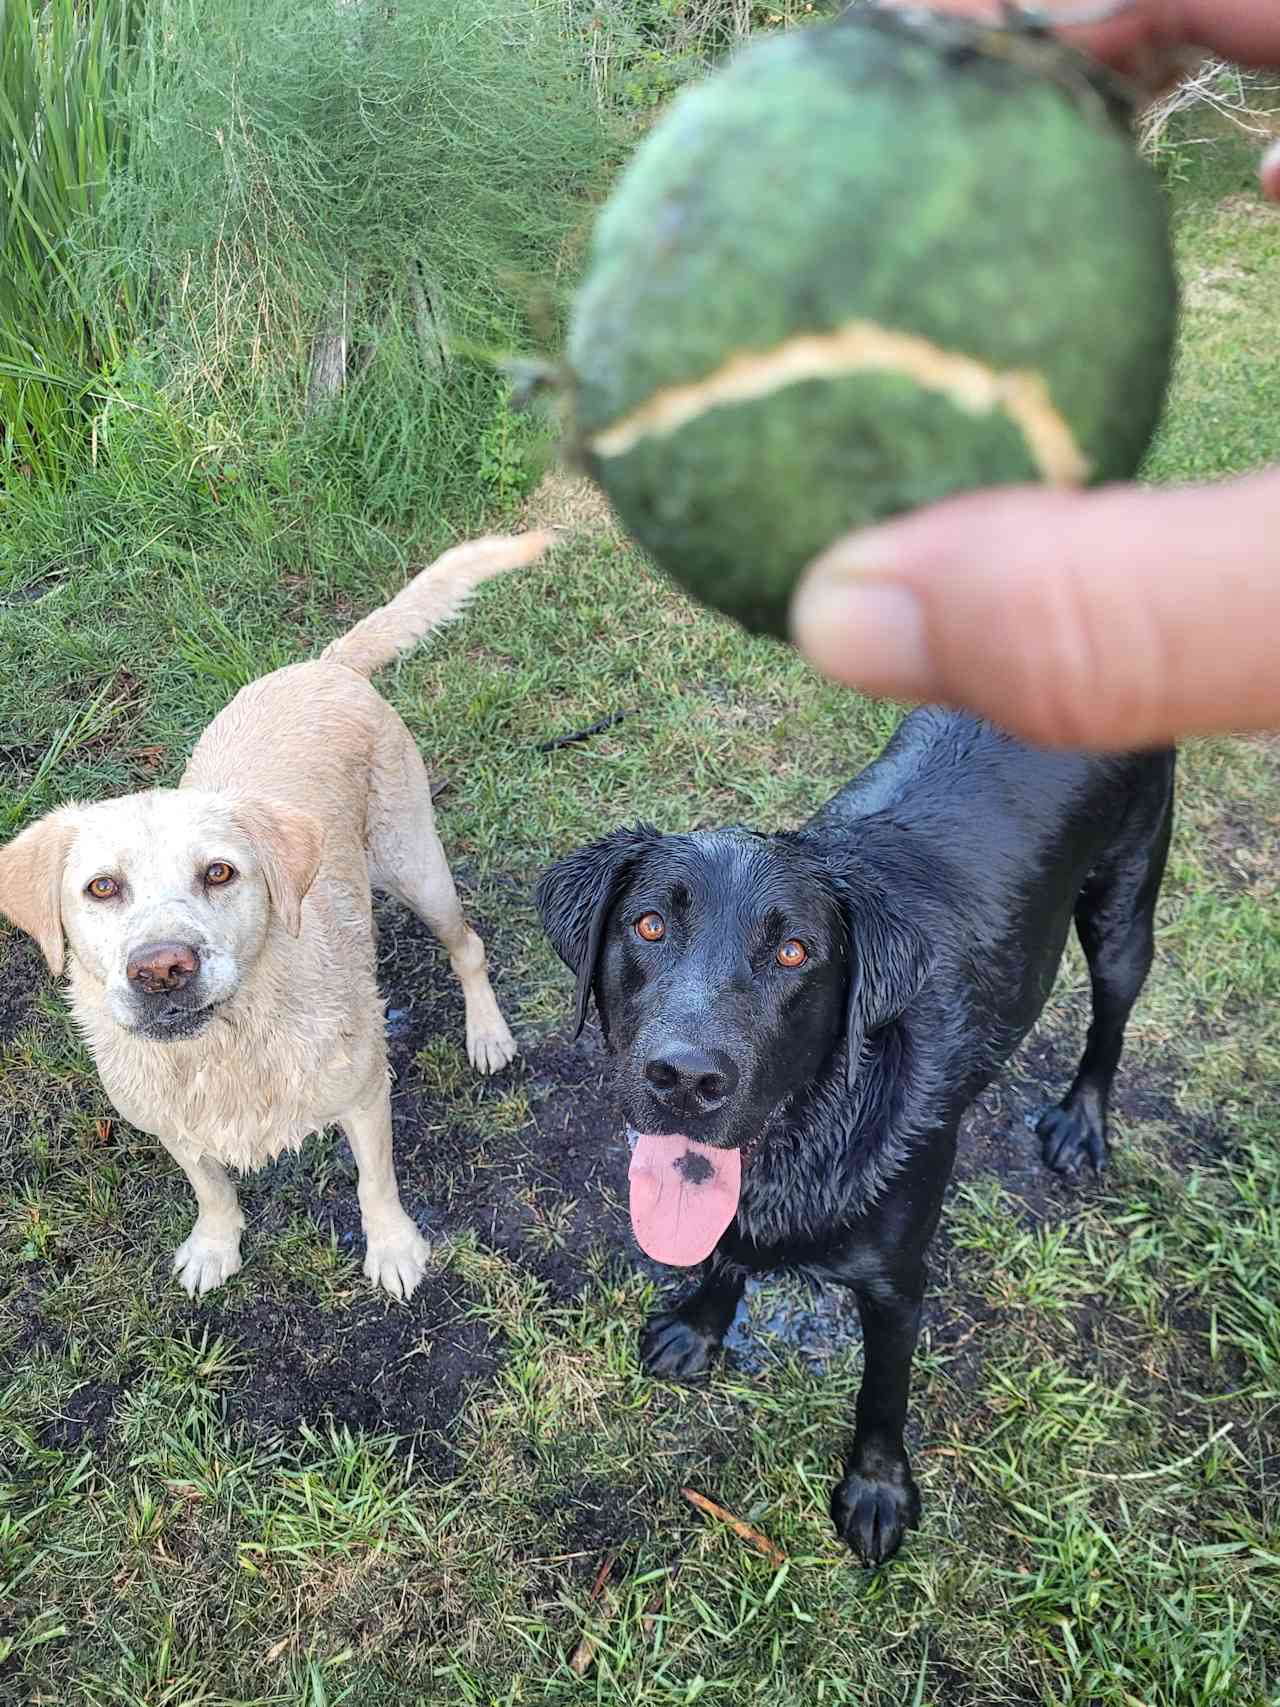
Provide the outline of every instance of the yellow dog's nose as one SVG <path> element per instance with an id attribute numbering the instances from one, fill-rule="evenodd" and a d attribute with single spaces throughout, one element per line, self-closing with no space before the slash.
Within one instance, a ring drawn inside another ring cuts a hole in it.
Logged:
<path id="1" fill-rule="evenodd" d="M 129 982 L 149 993 L 169 992 L 184 988 L 199 970 L 199 956 L 194 947 L 171 942 L 145 944 L 130 956 L 126 966 Z"/>

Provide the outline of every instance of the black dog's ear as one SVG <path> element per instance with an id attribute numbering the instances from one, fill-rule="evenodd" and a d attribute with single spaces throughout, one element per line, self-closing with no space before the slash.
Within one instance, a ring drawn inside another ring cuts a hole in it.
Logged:
<path id="1" fill-rule="evenodd" d="M 900 1016 L 915 998 L 932 970 L 934 955 L 923 934 L 882 898 L 862 897 L 844 906 L 849 935 L 850 976 L 846 1022 L 846 1076 L 850 1088 L 855 1081 L 865 1039 Z"/>
<path id="2" fill-rule="evenodd" d="M 661 835 L 648 824 L 619 830 L 566 856 L 547 870 L 536 885 L 534 899 L 543 926 L 558 955 L 577 976 L 574 1019 L 574 1037 L 583 1030 L 591 996 L 605 923 L 623 878 L 640 854 Z"/>

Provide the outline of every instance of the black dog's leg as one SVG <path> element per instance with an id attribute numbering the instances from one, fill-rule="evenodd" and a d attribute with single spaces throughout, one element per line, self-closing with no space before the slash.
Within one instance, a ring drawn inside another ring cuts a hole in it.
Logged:
<path id="1" fill-rule="evenodd" d="M 719 1265 L 714 1257 L 705 1262 L 699 1289 L 672 1310 L 656 1314 L 647 1321 L 641 1340 L 641 1359 L 648 1374 L 686 1380 L 705 1371 L 715 1357 L 731 1324 L 745 1289 L 745 1273 Z"/>
<path id="2" fill-rule="evenodd" d="M 1091 971 L 1092 1017 L 1085 1050 L 1073 1083 L 1063 1102 L 1045 1112 L 1036 1124 L 1045 1163 L 1058 1172 L 1071 1172 L 1086 1158 L 1097 1172 L 1106 1164 L 1107 1103 L 1122 1050 L 1128 1017 L 1148 975 L 1153 956 L 1153 921 L 1170 835 L 1171 811 L 1142 855 L 1094 876 L 1082 892 L 1075 910 L 1076 928 Z"/>
<path id="3" fill-rule="evenodd" d="M 919 1525 L 921 1500 L 912 1477 L 903 1437 L 913 1354 L 919 1329 L 925 1274 L 922 1262 L 914 1273 L 855 1285 L 864 1341 L 864 1374 L 857 1402 L 855 1438 L 847 1460 L 845 1476 L 834 1490 L 830 1510 L 838 1533 L 868 1566 L 882 1564 L 898 1550 L 907 1528 Z"/>

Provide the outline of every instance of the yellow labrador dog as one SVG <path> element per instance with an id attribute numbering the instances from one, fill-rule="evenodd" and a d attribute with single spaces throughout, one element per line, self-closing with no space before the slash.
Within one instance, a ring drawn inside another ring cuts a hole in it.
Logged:
<path id="1" fill-rule="evenodd" d="M 532 534 L 473 542 L 452 550 L 313 661 L 284 668 L 245 687 L 204 732 L 177 788 L 61 807 L 0 849 L 0 911 L 35 938 L 56 976 L 69 944 L 70 1001 L 111 1099 L 125 1120 L 158 1138 L 186 1173 L 199 1203 L 195 1227 L 175 1255 L 174 1270 L 190 1295 L 213 1289 L 240 1268 L 241 1213 L 226 1168 L 255 1169 L 328 1124 L 339 1123 L 359 1165 L 358 1193 L 367 1245 L 364 1273 L 396 1297 L 409 1296 L 422 1278 L 430 1249 L 401 1205 L 392 1163 L 390 1099 L 382 1006 L 375 983 L 371 887 L 391 893 L 415 911 L 444 943 L 465 995 L 467 1044 L 471 1063 L 487 1074 L 506 1066 L 516 1050 L 489 983 L 483 944 L 464 920 L 434 823 L 429 778 L 404 722 L 369 684 L 370 675 L 454 615 L 481 581 L 534 560 L 552 536 Z"/>

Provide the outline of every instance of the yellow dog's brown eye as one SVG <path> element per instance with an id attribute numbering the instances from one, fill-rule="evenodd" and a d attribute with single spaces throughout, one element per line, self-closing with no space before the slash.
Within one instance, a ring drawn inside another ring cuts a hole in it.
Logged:
<path id="1" fill-rule="evenodd" d="M 108 876 L 99 876 L 89 882 L 86 888 L 86 893 L 91 897 L 97 900 L 107 900 L 119 894 L 119 886 L 116 880 Z"/>
<path id="2" fill-rule="evenodd" d="M 637 934 L 644 940 L 650 942 L 657 942 L 665 936 L 665 922 L 662 916 L 655 912 L 648 912 L 641 916 L 635 923 L 634 928 Z"/>
<path id="3" fill-rule="evenodd" d="M 804 965 L 808 958 L 808 952 L 802 943 L 795 939 L 788 939 L 779 949 L 776 957 L 778 964 L 789 969 L 794 969 Z"/>
<path id="4" fill-rule="evenodd" d="M 206 883 L 212 886 L 218 886 L 226 884 L 236 875 L 234 868 L 225 862 L 212 862 L 206 870 L 205 875 Z"/>

